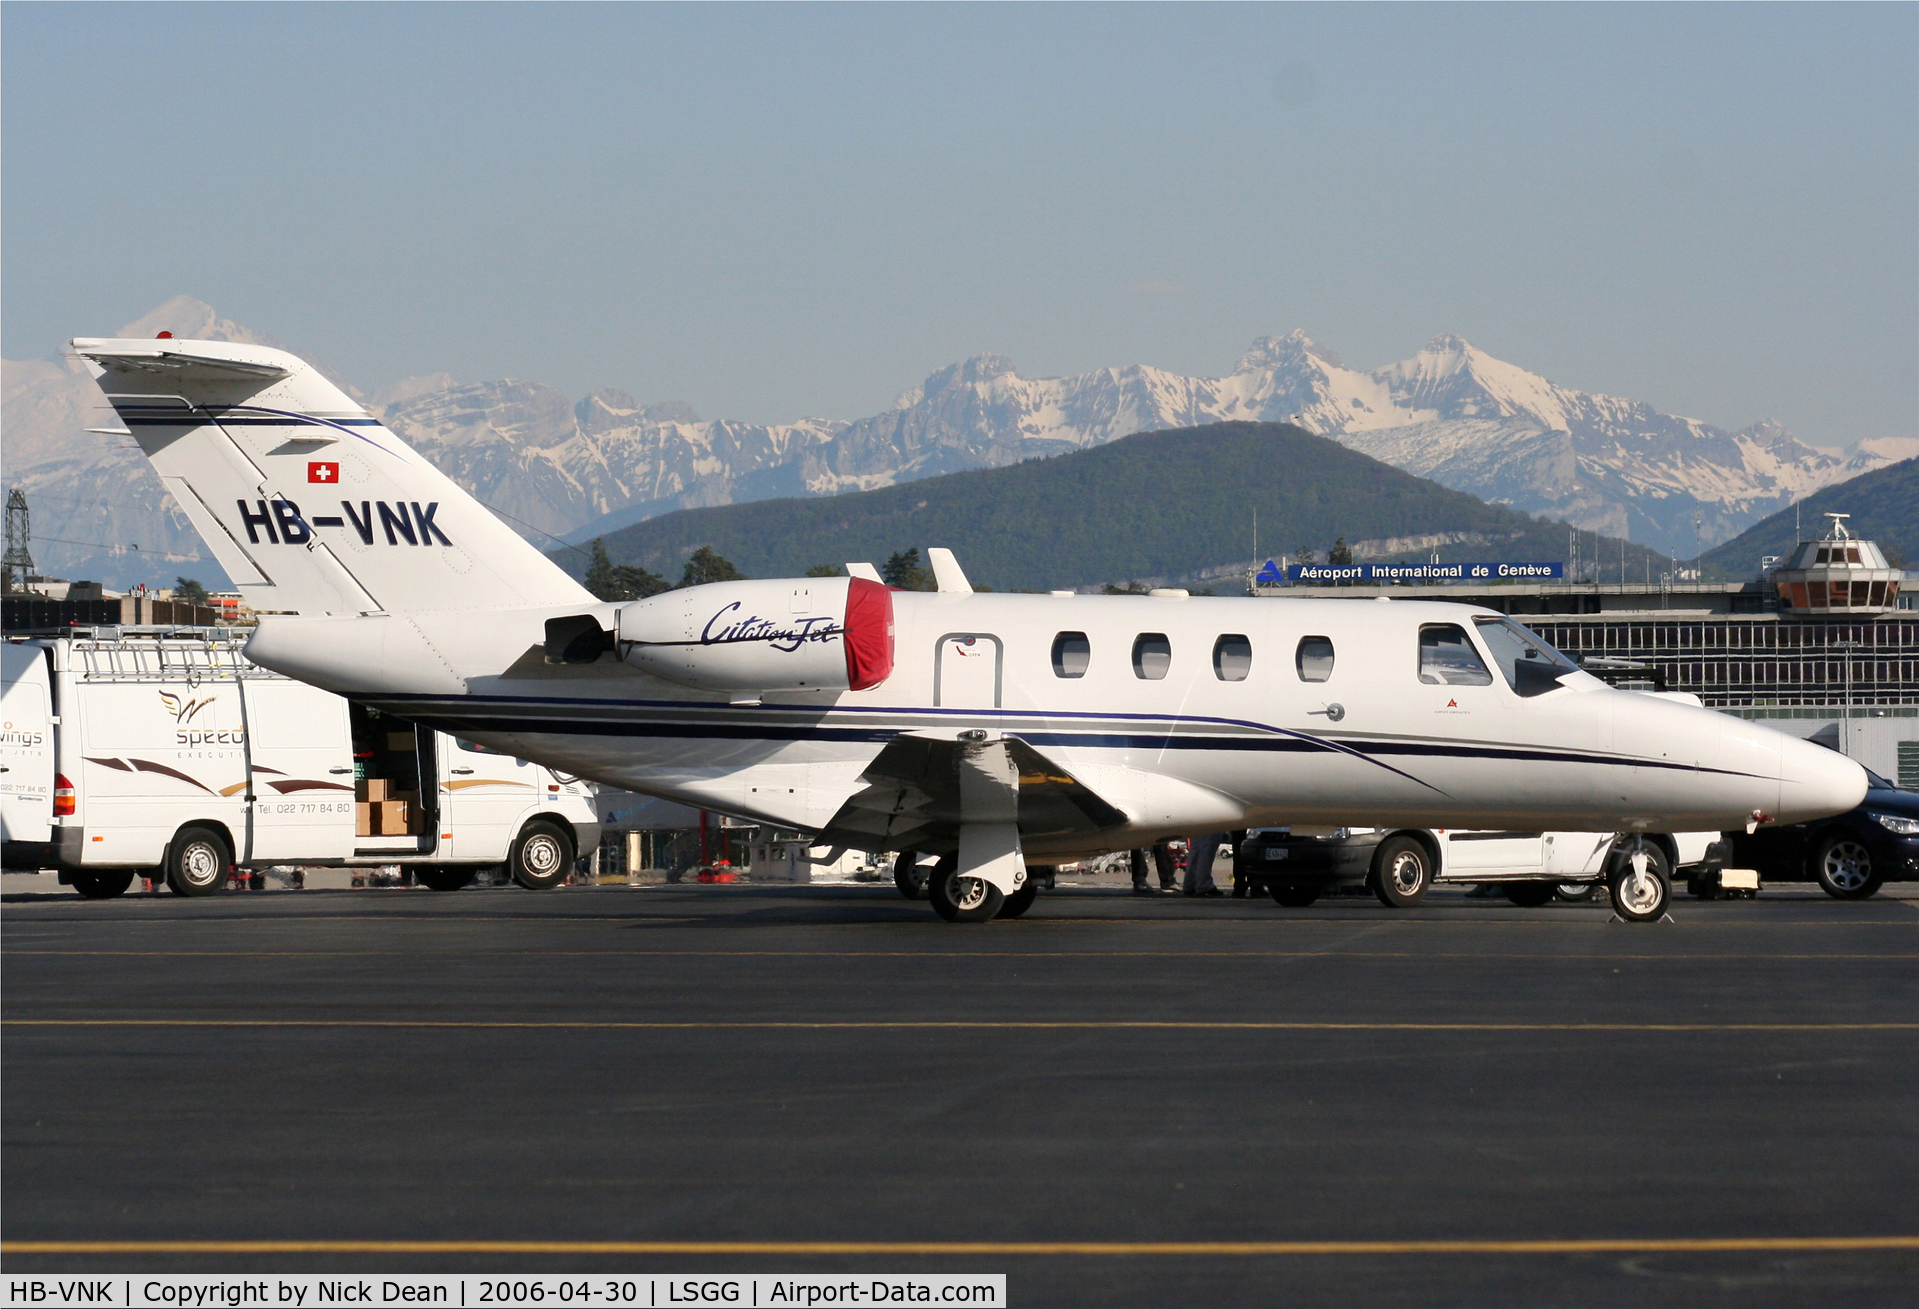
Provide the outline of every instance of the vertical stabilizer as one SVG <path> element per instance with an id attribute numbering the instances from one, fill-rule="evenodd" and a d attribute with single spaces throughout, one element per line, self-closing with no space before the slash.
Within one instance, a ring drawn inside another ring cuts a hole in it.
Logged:
<path id="1" fill-rule="evenodd" d="M 586 591 L 307 364 L 283 351 L 226 341 L 82 339 L 72 341 L 73 350 L 89 363 L 106 398 L 249 604 L 257 610 L 305 614 L 415 613 L 591 603 Z"/>

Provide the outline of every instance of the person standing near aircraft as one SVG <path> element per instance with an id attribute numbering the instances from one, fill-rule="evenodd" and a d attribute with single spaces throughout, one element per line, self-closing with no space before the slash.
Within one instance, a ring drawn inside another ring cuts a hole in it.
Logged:
<path id="1" fill-rule="evenodd" d="M 1158 877 L 1159 886 L 1158 893 L 1173 893 L 1177 888 L 1176 868 L 1173 856 L 1167 845 L 1162 842 L 1150 848 L 1150 856 Z M 1129 853 L 1134 895 L 1152 895 L 1156 893 L 1149 884 L 1147 874 L 1149 851 L 1145 849 L 1134 849 Z"/>
<path id="2" fill-rule="evenodd" d="M 1212 869 L 1219 847 L 1229 838 L 1226 832 L 1188 837 L 1184 894 L 1190 897 L 1221 898 L 1225 893 L 1213 882 Z"/>

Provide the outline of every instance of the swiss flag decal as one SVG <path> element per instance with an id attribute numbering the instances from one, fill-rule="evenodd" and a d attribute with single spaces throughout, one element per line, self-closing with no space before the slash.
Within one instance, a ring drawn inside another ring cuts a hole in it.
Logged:
<path id="1" fill-rule="evenodd" d="M 308 462 L 308 479 L 310 483 L 327 484 L 336 484 L 339 480 L 339 464 L 335 462 Z"/>

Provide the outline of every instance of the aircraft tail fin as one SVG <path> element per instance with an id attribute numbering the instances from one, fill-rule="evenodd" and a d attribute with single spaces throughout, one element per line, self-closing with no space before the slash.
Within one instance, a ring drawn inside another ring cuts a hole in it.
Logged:
<path id="1" fill-rule="evenodd" d="M 287 352 L 229 341 L 78 339 L 71 346 L 90 366 L 103 393 L 249 605 L 261 611 L 309 614 L 414 613 L 592 603 L 589 593 L 310 366 Z"/>

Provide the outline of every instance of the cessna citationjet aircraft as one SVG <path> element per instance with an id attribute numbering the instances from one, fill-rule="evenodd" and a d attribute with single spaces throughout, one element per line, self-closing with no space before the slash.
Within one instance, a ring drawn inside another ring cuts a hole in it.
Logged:
<path id="1" fill-rule="evenodd" d="M 1797 822 L 1853 808 L 1867 787 L 1860 766 L 1826 749 L 1696 706 L 1607 687 L 1502 615 L 1468 605 L 1419 601 L 975 594 L 950 552 L 932 550 L 937 593 L 889 591 L 868 565 L 849 565 L 849 578 L 729 581 L 623 603 L 601 603 L 298 357 L 269 348 L 211 341 L 77 339 L 109 402 L 261 621 L 246 650 L 257 663 L 436 728 L 597 781 L 807 832 L 821 845 L 942 855 L 928 888 L 943 916 L 972 921 L 1023 908 L 1033 892 L 1024 860 L 1061 861 L 1186 833 L 1285 824 L 1663 832 Z"/>

